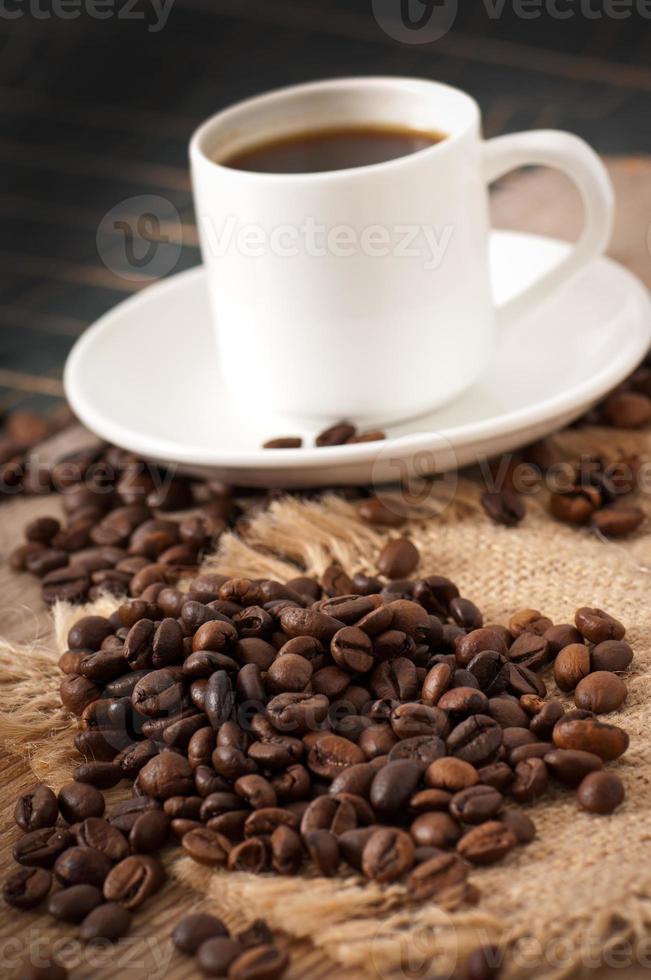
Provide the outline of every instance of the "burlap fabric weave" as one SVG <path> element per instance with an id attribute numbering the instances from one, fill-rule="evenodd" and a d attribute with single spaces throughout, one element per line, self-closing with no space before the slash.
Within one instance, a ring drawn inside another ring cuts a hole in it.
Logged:
<path id="1" fill-rule="evenodd" d="M 605 543 L 589 533 L 554 523 L 546 513 L 544 493 L 529 500 L 527 519 L 516 530 L 494 526 L 480 510 L 476 483 L 462 478 L 454 500 L 439 517 L 409 521 L 406 530 L 421 550 L 421 572 L 449 575 L 483 610 L 488 621 L 506 622 L 515 609 L 534 606 L 557 622 L 571 621 L 576 607 L 587 603 L 605 608 L 626 623 L 635 654 L 627 702 L 620 719 L 631 735 L 630 749 L 618 767 L 626 786 L 627 801 L 613 817 L 596 817 L 580 812 L 571 793 L 554 789 L 531 810 L 539 831 L 536 840 L 498 865 L 473 872 L 471 879 L 483 893 L 479 906 L 450 912 L 432 903 L 408 905 L 401 885 L 382 888 L 352 875 L 330 880 L 308 874 L 299 878 L 223 873 L 203 869 L 178 856 L 171 861 L 172 875 L 210 897 L 215 909 L 237 922 L 261 916 L 293 937 L 309 940 L 310 956 L 294 976 L 310 976 L 321 951 L 348 976 L 419 977 L 446 974 L 479 942 L 498 941 L 505 948 L 505 977 L 561 977 L 591 965 L 631 963 L 650 967 L 651 897 L 651 740 L 651 607 L 649 603 L 651 531 L 647 529 L 625 544 Z M 82 610 L 59 604 L 52 620 L 39 604 L 31 580 L 2 571 L 3 615 L 0 651 L 0 743 L 6 751 L 27 757 L 34 774 L 56 787 L 68 779 L 76 761 L 71 741 L 77 724 L 59 707 L 57 658 L 66 645 L 67 629 L 80 612 L 109 612 L 116 604 L 110 597 Z M 386 534 L 361 523 L 352 505 L 331 494 L 317 503 L 284 498 L 251 523 L 244 540 L 229 534 L 205 566 L 240 575 L 289 577 L 302 572 L 318 574 L 334 559 L 350 571 L 372 571 Z M 626 437 L 611 431 L 579 430 L 563 434 L 563 447 L 572 453 L 614 443 L 647 452 L 651 436 Z M 52 499 L 10 504 L 2 515 L 3 552 L 17 539 L 19 526 L 34 513 L 53 512 Z"/>

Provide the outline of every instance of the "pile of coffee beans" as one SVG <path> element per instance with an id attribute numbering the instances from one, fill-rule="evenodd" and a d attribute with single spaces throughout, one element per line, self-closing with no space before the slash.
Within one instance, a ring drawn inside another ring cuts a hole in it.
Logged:
<path id="1" fill-rule="evenodd" d="M 172 935 L 172 941 L 177 951 L 187 956 L 194 956 L 202 973 L 207 976 L 232 978 L 236 980 L 273 980 L 283 974 L 288 964 L 288 954 L 275 945 L 273 936 L 264 920 L 256 920 L 244 931 L 233 936 L 219 918 L 206 914 L 195 914 L 186 917 L 176 927 Z"/>
<path id="2" fill-rule="evenodd" d="M 206 867 L 294 875 L 310 868 L 327 877 L 347 868 L 381 884 L 402 881 L 412 902 L 432 900 L 449 910 L 477 902 L 480 894 L 469 878 L 472 868 L 497 862 L 535 837 L 535 823 L 521 806 L 536 803 L 552 784 L 575 789 L 580 807 L 594 814 L 612 813 L 625 797 L 622 782 L 609 765 L 627 750 L 625 730 L 598 716 L 621 707 L 628 693 L 622 675 L 634 658 L 622 624 L 600 608 L 581 607 L 570 624 L 555 624 L 536 609 L 518 610 L 506 626 L 485 622 L 480 609 L 443 575 L 410 578 L 421 557 L 409 538 L 395 538 L 381 552 L 378 575 L 349 575 L 335 564 L 319 580 L 302 576 L 287 582 L 200 575 L 184 593 L 168 580 L 166 563 L 156 562 L 111 617 L 84 616 L 72 627 L 61 662 L 61 703 L 80 720 L 75 744 L 82 758 L 72 781 L 55 794 L 40 784 L 16 804 L 16 821 L 25 832 L 13 850 L 20 868 L 5 882 L 4 899 L 16 908 L 33 908 L 48 897 L 51 915 L 79 923 L 83 941 L 116 940 L 128 930 L 131 916 L 165 881 L 157 851 L 175 839 L 191 859 Z M 287 961 L 266 932 L 258 943 L 230 937 L 216 919 L 181 923 L 174 934 L 176 947 L 195 955 L 204 974 L 248 978 L 280 976 Z M 548 695 L 542 672 L 550 667 L 561 690 L 575 694 L 573 710 Z M 106 812 L 103 791 L 126 781 L 133 794 Z"/>
<path id="3" fill-rule="evenodd" d="M 355 426 L 348 422 L 344 421 L 335 424 L 318 434 L 315 439 L 315 447 L 326 447 L 386 440 L 386 434 L 379 430 L 368 431 L 360 433 Z M 284 436 L 271 439 L 263 444 L 264 449 L 294 449 L 303 447 L 303 438 L 296 436 Z"/>

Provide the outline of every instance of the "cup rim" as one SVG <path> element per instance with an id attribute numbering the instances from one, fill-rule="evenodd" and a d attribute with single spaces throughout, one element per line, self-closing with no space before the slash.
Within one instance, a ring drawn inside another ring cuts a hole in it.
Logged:
<path id="1" fill-rule="evenodd" d="M 404 76 L 348 76 L 341 78 L 319 80 L 276 88 L 234 103 L 212 115 L 197 127 L 190 138 L 189 151 L 191 162 L 206 164 L 217 174 L 248 181 L 270 180 L 275 183 L 292 182 L 336 181 L 345 178 L 363 177 L 372 172 L 396 169 L 408 162 L 417 162 L 427 155 L 441 155 L 449 151 L 474 127 L 479 127 L 481 118 L 480 107 L 475 99 L 463 90 L 432 79 Z M 444 139 L 420 150 L 389 160 L 347 168 L 301 173 L 271 173 L 240 170 L 229 167 L 213 159 L 205 150 L 205 143 L 216 126 L 240 114 L 290 96 L 308 95 L 318 91 L 336 92 L 354 86 L 371 89 L 388 85 L 397 85 L 436 89 L 464 101 L 470 112 L 470 120 L 465 126 L 446 134 Z"/>

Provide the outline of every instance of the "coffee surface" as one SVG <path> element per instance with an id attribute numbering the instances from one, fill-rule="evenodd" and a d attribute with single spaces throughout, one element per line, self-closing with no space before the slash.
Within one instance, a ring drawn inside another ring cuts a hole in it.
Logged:
<path id="1" fill-rule="evenodd" d="M 446 138 L 442 133 L 415 130 L 399 127 L 358 126 L 346 128 L 315 130 L 261 143 L 218 162 L 232 169 L 263 173 L 312 173 L 359 167 L 399 158 L 430 147 Z"/>

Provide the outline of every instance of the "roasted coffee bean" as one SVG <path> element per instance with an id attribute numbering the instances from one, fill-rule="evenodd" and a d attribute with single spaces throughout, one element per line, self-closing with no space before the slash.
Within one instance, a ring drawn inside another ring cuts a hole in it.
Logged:
<path id="1" fill-rule="evenodd" d="M 576 525 L 585 525 L 602 504 L 602 496 L 598 489 L 592 486 L 575 485 L 567 490 L 553 493 L 550 498 L 550 512 L 557 520 Z"/>
<path id="2" fill-rule="evenodd" d="M 407 538 L 402 537 L 391 540 L 383 548 L 378 559 L 377 565 L 379 573 L 391 579 L 399 579 L 407 577 L 417 568 L 420 561 L 420 553 L 413 543 Z"/>
<path id="3" fill-rule="evenodd" d="M 300 437 L 287 436 L 289 437 L 276 437 L 265 442 L 262 447 L 264 449 L 294 449 L 301 448 L 303 444 L 303 439 Z"/>
<path id="4" fill-rule="evenodd" d="M 544 761 L 554 778 L 566 786 L 575 787 L 590 773 L 601 769 L 603 764 L 599 756 L 591 752 L 567 749 L 553 749 L 544 756 Z"/>
<path id="5" fill-rule="evenodd" d="M 276 693 L 285 692 L 303 692 L 307 687 L 312 676 L 313 670 L 312 664 L 303 657 L 296 654 L 288 653 L 282 656 L 278 656 L 269 668 L 265 680 L 265 684 L 268 690 Z"/>
<path id="6" fill-rule="evenodd" d="M 471 687 L 458 686 L 443 694 L 439 700 L 438 707 L 452 715 L 461 718 L 475 714 L 487 714 L 489 706 L 488 698 L 480 691 Z"/>
<path id="7" fill-rule="evenodd" d="M 436 788 L 431 788 L 417 791 L 411 798 L 409 802 L 410 810 L 414 813 L 428 812 L 438 810 L 443 811 L 447 811 L 452 795 L 449 791 Z"/>
<path id="8" fill-rule="evenodd" d="M 532 742 L 534 743 L 523 744 L 512 749 L 508 754 L 509 763 L 513 768 L 520 762 L 533 758 L 542 759 L 553 747 L 552 742 Z"/>
<path id="9" fill-rule="evenodd" d="M 540 670 L 547 662 L 550 656 L 549 645 L 545 638 L 534 633 L 525 632 L 515 639 L 508 652 L 508 657 L 510 661 L 534 671 Z"/>
<path id="10" fill-rule="evenodd" d="M 197 913 L 185 917 L 176 925 L 172 933 L 172 942 L 177 951 L 189 956 L 194 956 L 202 944 L 209 939 L 228 936 L 228 930 L 223 922 L 215 916 L 203 913 Z"/>
<path id="11" fill-rule="evenodd" d="M 253 811 L 248 817 L 244 826 L 244 834 L 246 838 L 258 836 L 271 836 L 277 827 L 281 825 L 289 826 L 293 829 L 297 829 L 299 824 L 299 818 L 292 810 L 278 807 L 271 807 Z"/>
<path id="12" fill-rule="evenodd" d="M 500 792 L 489 786 L 476 785 L 455 794 L 450 802 L 450 814 L 459 821 L 468 824 L 478 824 L 495 816 L 501 809 L 504 800 Z"/>
<path id="13" fill-rule="evenodd" d="M 54 865 L 54 874 L 64 887 L 79 884 L 88 884 L 101 887 L 105 878 L 111 867 L 111 861 L 106 855 L 92 847 L 76 846 L 63 851 L 57 858 Z"/>
<path id="14" fill-rule="evenodd" d="M 228 975 L 231 980 L 277 980 L 285 973 L 289 960 L 287 953 L 270 944 L 263 944 L 254 946 L 240 954 L 231 964 Z"/>
<path id="15" fill-rule="evenodd" d="M 411 869 L 414 861 L 414 847 L 411 837 L 401 829 L 388 827 L 376 829 L 364 846 L 362 857 L 362 868 L 366 876 L 382 883 L 388 883 L 398 879 Z"/>
<path id="16" fill-rule="evenodd" d="M 626 506 L 621 505 L 614 507 L 602 508 L 591 515 L 591 526 L 597 531 L 608 538 L 618 538 L 627 536 L 638 530 L 645 520 L 645 513 L 638 507 L 630 505 Z"/>
<path id="17" fill-rule="evenodd" d="M 501 728 L 493 719 L 486 715 L 479 714 L 471 716 L 453 729 L 447 740 L 448 751 L 454 756 L 475 766 L 484 764 L 492 759 L 502 744 L 503 737 Z"/>
<path id="18" fill-rule="evenodd" d="M 452 886 L 457 885 L 466 881 L 469 869 L 466 863 L 453 854 L 439 853 L 420 864 L 411 872 L 407 881 L 407 887 L 410 897 L 417 902 L 421 902 L 433 899 Z"/>
<path id="19" fill-rule="evenodd" d="M 40 868 L 31 868 L 25 867 L 11 873 L 4 883 L 3 888 L 3 897 L 6 903 L 15 908 L 23 910 L 28 910 L 36 907 L 45 897 L 51 888 L 52 878 L 50 872 Z"/>
<path id="20" fill-rule="evenodd" d="M 138 784 L 145 794 L 157 800 L 164 800 L 172 796 L 185 795 L 191 795 L 193 788 L 193 771 L 187 759 L 175 752 L 165 751 L 155 756 L 146 763 L 140 771 L 138 777 Z"/>
<path id="21" fill-rule="evenodd" d="M 279 825 L 274 831 L 270 838 L 272 867 L 280 874 L 287 875 L 296 874 L 301 866 L 304 854 L 300 836 L 294 829 L 284 825 Z"/>
<path id="22" fill-rule="evenodd" d="M 327 697 L 323 694 L 289 693 L 278 695 L 268 702 L 266 708 L 266 715 L 276 731 L 288 734 L 299 735 L 309 731 L 317 731 L 327 715 L 330 705 Z"/>
<path id="23" fill-rule="evenodd" d="M 414 792 L 420 780 L 423 770 L 422 766 L 413 760 L 399 760 L 385 764 L 377 773 L 371 785 L 370 794 L 370 802 L 377 813 L 385 817 L 396 815 L 400 813 Z"/>
<path id="24" fill-rule="evenodd" d="M 113 628 L 109 620 L 101 616 L 92 615 L 83 617 L 75 622 L 68 634 L 68 647 L 72 650 L 99 651 L 103 641 L 114 632 Z"/>
<path id="25" fill-rule="evenodd" d="M 466 976 L 467 980 L 497 980 L 500 974 L 504 955 L 498 946 L 491 945 L 483 945 L 475 949 L 470 955 L 466 964 Z"/>
<path id="26" fill-rule="evenodd" d="M 575 623 L 584 638 L 594 644 L 598 644 L 608 640 L 622 640 L 625 633 L 625 628 L 619 621 L 602 610 L 596 608 L 582 607 L 575 613 Z"/>
<path id="27" fill-rule="evenodd" d="M 535 838 L 536 832 L 535 824 L 522 810 L 516 810 L 506 809 L 501 812 L 499 816 L 499 820 L 506 825 L 516 838 L 519 844 L 523 844 L 531 842 Z"/>
<path id="28" fill-rule="evenodd" d="M 455 646 L 455 653 L 458 665 L 462 667 L 468 667 L 476 656 L 484 651 L 491 651 L 505 656 L 507 652 L 507 645 L 502 635 L 492 628 L 481 627 L 459 637 L 458 641 Z M 482 689 L 487 690 L 482 683 Z"/>
<path id="29" fill-rule="evenodd" d="M 170 817 L 161 810 L 149 810 L 139 815 L 135 821 L 129 834 L 129 846 L 132 854 L 147 854 L 154 853 L 161 849 L 169 836 L 170 826 Z"/>
<path id="30" fill-rule="evenodd" d="M 77 842 L 80 847 L 91 847 L 105 855 L 111 862 L 120 861 L 128 855 L 129 849 L 124 834 L 106 820 L 102 820 L 98 817 L 89 817 L 77 827 Z"/>
<path id="31" fill-rule="evenodd" d="M 636 429 L 644 427 L 651 419 L 651 400 L 645 395 L 635 391 L 620 390 L 613 393 L 607 398 L 601 409 L 606 420 L 615 427 L 625 429 Z"/>
<path id="32" fill-rule="evenodd" d="M 567 624 L 560 624 L 549 627 L 542 636 L 548 641 L 550 656 L 554 657 L 565 647 L 574 644 L 582 642 L 582 637 L 578 630 L 573 625 Z"/>
<path id="33" fill-rule="evenodd" d="M 358 504 L 357 509 L 358 515 L 367 522 L 376 525 L 384 527 L 399 527 L 405 523 L 406 518 L 400 505 L 390 500 L 383 500 L 374 496 L 372 496 L 363 500 Z"/>
<path id="34" fill-rule="evenodd" d="M 387 724 L 379 723 L 367 727 L 361 734 L 358 739 L 358 745 L 366 758 L 370 760 L 382 757 L 386 757 L 398 742 L 398 738 Z"/>
<path id="35" fill-rule="evenodd" d="M 495 523 L 510 527 L 514 527 L 522 521 L 526 512 L 525 505 L 521 496 L 509 488 L 499 491 L 485 492 L 481 495 L 480 502 L 485 512 Z"/>
<path id="36" fill-rule="evenodd" d="M 145 740 L 128 746 L 118 754 L 114 758 L 115 765 L 121 770 L 124 778 L 130 779 L 134 779 L 145 764 L 158 754 L 159 750 L 155 743 L 151 740 Z"/>
<path id="37" fill-rule="evenodd" d="M 346 768 L 336 776 L 330 785 L 329 790 L 330 794 L 351 793 L 368 799 L 370 790 L 376 771 L 370 763 L 359 763 Z"/>
<path id="38" fill-rule="evenodd" d="M 442 812 L 426 812 L 418 815 L 412 823 L 410 829 L 410 833 L 417 846 L 430 846 L 438 848 L 448 848 L 455 845 L 462 833 L 461 828 L 458 823 L 449 813 Z"/>
<path id="39" fill-rule="evenodd" d="M 126 638 L 124 646 L 124 655 L 127 662 L 132 669 L 144 669 L 152 666 L 153 646 L 153 640 L 156 630 L 154 622 L 149 619 L 141 619 L 133 625 Z"/>
<path id="40" fill-rule="evenodd" d="M 136 854 L 125 858 L 110 870 L 104 882 L 103 891 L 105 899 L 109 902 L 118 902 L 129 910 L 133 910 L 145 902 L 147 898 L 159 890 L 165 880 L 165 872 L 161 862 L 151 856 Z"/>
<path id="41" fill-rule="evenodd" d="M 372 640 L 363 631 L 354 627 L 344 627 L 336 633 L 332 639 L 330 648 L 332 656 L 338 666 L 351 673 L 364 673 L 370 670 L 374 663 Z"/>
<path id="42" fill-rule="evenodd" d="M 629 645 L 625 641 L 606 640 L 593 647 L 590 654 L 590 662 L 593 671 L 607 671 L 620 672 L 626 670 L 633 660 L 633 653 Z"/>
<path id="43" fill-rule="evenodd" d="M 615 725 L 607 724 L 591 718 L 574 718 L 566 714 L 556 725 L 553 732 L 553 741 L 556 747 L 562 749 L 570 749 L 593 753 L 598 756 L 604 761 L 612 761 L 620 756 L 627 750 L 629 743 L 629 736 L 625 731 Z"/>
<path id="44" fill-rule="evenodd" d="M 20 797 L 15 806 L 14 817 L 17 824 L 23 831 L 32 831 L 53 826 L 56 822 L 58 815 L 58 805 L 56 796 L 51 789 L 42 783 L 38 783 Z"/>
<path id="45" fill-rule="evenodd" d="M 572 691 L 584 677 L 590 673 L 590 654 L 588 648 L 583 644 L 570 644 L 562 649 L 557 656 L 554 665 L 554 678 L 559 688 L 564 691 Z"/>
<path id="46" fill-rule="evenodd" d="M 106 902 L 89 912 L 82 922 L 79 933 L 79 937 L 82 942 L 89 944 L 96 943 L 103 945 L 107 942 L 114 943 L 129 931 L 131 921 L 131 917 L 129 912 L 123 904 L 116 902 Z"/>
<path id="47" fill-rule="evenodd" d="M 489 699 L 488 708 L 487 712 L 503 729 L 511 727 L 525 727 L 529 721 L 529 717 L 517 701 L 511 696 L 505 694 L 501 696 L 494 697 Z M 531 695 L 526 695 L 526 697 L 531 697 Z"/>
<path id="48" fill-rule="evenodd" d="M 84 820 L 89 817 L 101 817 L 105 808 L 105 802 L 102 793 L 90 784 L 73 781 L 64 785 L 59 792 L 57 799 L 60 813 L 69 824 Z"/>
<path id="49" fill-rule="evenodd" d="M 514 799 L 521 803 L 529 803 L 541 796 L 547 788 L 549 777 L 547 768 L 542 758 L 529 758 L 515 764 L 515 778 L 510 787 L 510 792 Z"/>
<path id="50" fill-rule="evenodd" d="M 64 851 L 74 843 L 73 835 L 63 828 L 48 827 L 28 832 L 14 844 L 12 851 L 15 860 L 19 863 L 27 866 L 40 867 L 51 867 L 60 853 Z"/>
<path id="51" fill-rule="evenodd" d="M 280 613 L 280 623 L 282 628 L 289 637 L 311 636 L 328 645 L 335 634 L 344 624 L 337 620 L 313 608 L 305 609 L 297 607 L 287 607 Z"/>
<path id="52" fill-rule="evenodd" d="M 269 781 L 260 775 L 252 774 L 243 776 L 236 780 L 234 787 L 235 792 L 245 800 L 252 808 L 257 809 L 265 807 L 275 807 L 277 804 L 277 796 L 273 787 Z"/>
<path id="53" fill-rule="evenodd" d="M 497 821 L 488 821 L 473 828 L 460 839 L 457 845 L 458 852 L 464 859 L 478 865 L 485 865 L 493 863 L 504 857 L 518 842 L 513 832 L 504 823 Z"/>
<path id="54" fill-rule="evenodd" d="M 579 785 L 577 797 L 582 808 L 591 813 L 598 814 L 610 814 L 624 801 L 625 791 L 621 779 L 614 772 L 598 771 L 587 774 Z"/>
<path id="55" fill-rule="evenodd" d="M 517 697 L 527 694 L 535 694 L 541 697 L 545 697 L 547 692 L 545 683 L 537 674 L 525 667 L 510 662 L 505 668 L 507 683 L 507 691 Z"/>
<path id="56" fill-rule="evenodd" d="M 85 677 L 75 674 L 68 674 L 61 682 L 59 690 L 61 701 L 64 707 L 75 715 L 80 716 L 86 707 L 101 696 L 99 687 Z"/>
<path id="57" fill-rule="evenodd" d="M 478 781 L 477 770 L 469 763 L 459 758 L 447 757 L 435 761 L 429 766 L 425 775 L 425 780 L 428 786 L 448 791 L 452 793 L 460 792 L 474 786 Z"/>
<path id="58" fill-rule="evenodd" d="M 418 763 L 423 772 L 432 762 L 445 756 L 445 742 L 436 736 L 423 735 L 401 740 L 395 744 L 388 754 L 388 763 L 400 760 L 408 760 Z"/>
<path id="59" fill-rule="evenodd" d="M 628 692 L 625 682 L 615 674 L 607 671 L 600 670 L 592 673 L 582 679 L 577 686 L 573 697 L 578 708 L 590 710 L 596 714 L 606 713 L 616 710 L 625 702 Z"/>
<path id="60" fill-rule="evenodd" d="M 451 666 L 445 663 L 437 663 L 428 672 L 423 682 L 421 692 L 421 699 L 425 704 L 432 705 L 437 705 L 441 697 L 448 689 L 452 681 L 454 671 Z"/>
<path id="61" fill-rule="evenodd" d="M 502 792 L 513 782 L 514 775 L 509 765 L 504 762 L 497 762 L 481 767 L 478 771 L 478 777 L 481 783 L 495 788 Z"/>
<path id="62" fill-rule="evenodd" d="M 380 663 L 373 672 L 370 679 L 371 689 L 378 699 L 402 701 L 414 700 L 417 696 L 418 690 L 418 679 L 416 667 L 412 660 L 401 656 L 397 656 L 391 660 Z"/>
<path id="63" fill-rule="evenodd" d="M 65 888 L 54 893 L 50 898 L 48 904 L 48 912 L 54 918 L 60 921 L 75 923 L 79 923 L 95 908 L 102 904 L 103 898 L 101 890 L 95 886 L 81 884 Z"/>
<path id="64" fill-rule="evenodd" d="M 425 705 L 415 702 L 408 702 L 399 705 L 391 711 L 390 721 L 391 727 L 395 735 L 400 739 L 410 738 L 423 735 L 430 736 L 445 737 L 450 729 L 447 714 L 438 707 Z"/>
<path id="65" fill-rule="evenodd" d="M 345 421 L 342 421 L 322 431 L 316 436 L 315 443 L 316 447 L 335 446 L 344 444 L 356 435 L 356 427 Z"/>
<path id="66" fill-rule="evenodd" d="M 366 844 L 378 827 L 373 825 L 367 827 L 359 828 L 345 832 L 338 839 L 342 859 L 346 861 L 349 865 L 359 871 L 362 871 L 362 863 L 363 851 Z"/>
<path id="67" fill-rule="evenodd" d="M 227 865 L 229 870 L 236 871 L 244 871 L 255 874 L 260 873 L 267 869 L 269 861 L 268 847 L 263 837 L 252 837 L 232 847 L 229 853 Z"/>
<path id="68" fill-rule="evenodd" d="M 341 771 L 349 766 L 361 763 L 365 761 L 364 753 L 358 745 L 340 736 L 327 734 L 314 744 L 308 755 L 308 768 L 317 775 L 332 781 Z"/>
<path id="69" fill-rule="evenodd" d="M 304 833 L 304 841 L 310 858 L 319 874 L 325 877 L 332 877 L 338 869 L 340 860 L 340 852 L 337 837 L 328 830 L 316 829 Z"/>
<path id="70" fill-rule="evenodd" d="M 173 715 L 180 710 L 183 693 L 183 686 L 177 671 L 170 668 L 163 668 L 158 670 L 152 670 L 138 681 L 131 696 L 132 703 L 139 713 L 154 718 Z"/>
<path id="71" fill-rule="evenodd" d="M 455 623 L 466 630 L 477 630 L 483 626 L 483 617 L 476 605 L 469 600 L 462 597 L 456 597 L 450 601 L 449 612 Z"/>
<path id="72" fill-rule="evenodd" d="M 88 783 L 99 789 L 108 789 L 114 787 L 124 778 L 123 773 L 119 766 L 112 762 L 87 762 L 77 767 L 74 772 L 74 778 L 75 782 Z"/>
<path id="73" fill-rule="evenodd" d="M 535 714 L 530 723 L 530 729 L 537 737 L 546 739 L 550 737 L 553 731 L 555 724 L 563 717 L 565 710 L 561 702 L 557 700 L 544 701 L 541 709 Z"/>

